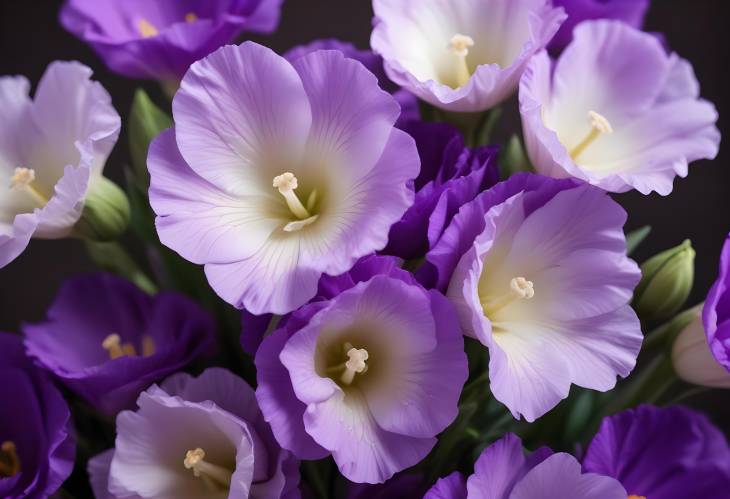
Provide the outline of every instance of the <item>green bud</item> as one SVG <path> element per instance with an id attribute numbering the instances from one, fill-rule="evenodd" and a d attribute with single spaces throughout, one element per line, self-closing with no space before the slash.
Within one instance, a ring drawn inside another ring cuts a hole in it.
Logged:
<path id="1" fill-rule="evenodd" d="M 130 220 L 130 204 L 124 192 L 116 184 L 104 177 L 99 177 L 90 183 L 89 188 L 81 217 L 74 227 L 74 232 L 77 236 L 94 241 L 112 241 L 116 239 L 126 230 Z"/>
<path id="2" fill-rule="evenodd" d="M 637 312 L 642 320 L 659 321 L 666 319 L 674 315 L 685 303 L 693 286 L 695 249 L 693 249 L 689 240 L 685 240 L 682 244 L 658 254 L 651 258 L 641 265 L 642 279 L 636 290 L 634 303 Z"/>

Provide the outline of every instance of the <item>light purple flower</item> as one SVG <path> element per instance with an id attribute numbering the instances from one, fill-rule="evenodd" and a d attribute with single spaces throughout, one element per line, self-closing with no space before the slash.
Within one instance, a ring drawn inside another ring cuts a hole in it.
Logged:
<path id="1" fill-rule="evenodd" d="M 702 314 L 704 327 L 710 349 L 716 361 L 728 371 L 730 371 L 730 253 L 730 234 L 725 242 L 721 253 L 718 277 L 707 295 Z"/>
<path id="2" fill-rule="evenodd" d="M 576 28 L 573 41 L 555 63 L 545 51 L 532 59 L 520 83 L 520 108 L 528 155 L 539 173 L 560 178 L 572 176 L 612 192 L 623 192 L 634 189 L 646 195 L 654 191 L 665 196 L 671 192 L 675 176 L 687 176 L 689 162 L 701 159 L 713 159 L 718 153 L 720 134 L 715 125 L 718 115 L 713 105 L 699 98 L 699 86 L 690 63 L 673 53 L 668 54 L 656 37 L 617 21 L 586 21 Z"/>
<path id="3" fill-rule="evenodd" d="M 381 275 L 358 284 L 329 301 L 310 303 L 294 313 L 284 326 L 265 339 L 256 356 L 258 378 L 257 399 L 280 444 L 302 459 L 317 459 L 331 454 L 343 475 L 353 482 L 382 483 L 397 472 L 414 465 L 426 456 L 436 442 L 436 436 L 456 418 L 459 394 L 467 376 L 466 358 L 456 316 L 450 303 L 436 291 L 429 291 L 400 279 Z"/>
<path id="4" fill-rule="evenodd" d="M 274 30 L 278 24 L 282 0 L 66 0 L 60 14 L 61 25 L 91 46 L 111 70 L 128 77 L 160 80 L 175 86 L 192 63 L 206 56 L 223 45 L 230 43 L 243 31 L 268 33 Z"/>
<path id="5" fill-rule="evenodd" d="M 717 388 L 730 388 L 730 370 L 720 363 L 714 355 L 708 342 L 708 338 L 703 324 L 702 315 L 703 303 L 684 313 L 690 314 L 688 323 L 679 333 L 673 343 L 671 353 L 673 369 L 679 378 L 687 382 L 702 386 Z M 724 349 L 721 342 L 716 342 L 720 347 L 721 356 Z"/>
<path id="6" fill-rule="evenodd" d="M 11 262 L 23 252 L 32 237 L 48 239 L 61 238 L 71 235 L 75 223 L 80 219 L 88 191 L 102 180 L 101 174 L 106 160 L 118 137 L 121 124 L 120 118 L 112 106 L 110 96 L 99 83 L 90 80 L 91 70 L 78 62 L 55 62 L 50 64 L 40 81 L 33 100 L 29 97 L 30 83 L 25 77 L 0 77 L 0 107 L 3 111 L 3 120 L 0 126 L 0 187 L 4 192 L 0 197 L 0 268 Z"/>
<path id="7" fill-rule="evenodd" d="M 117 416 L 117 434 L 115 447 L 91 459 L 88 466 L 92 486 L 97 499 L 133 498 L 138 499 L 166 497 L 180 499 L 216 498 L 291 499 L 301 497 L 297 488 L 299 480 L 298 462 L 291 454 L 278 446 L 256 403 L 254 392 L 247 383 L 223 368 L 209 368 L 196 378 L 182 372 L 169 378 L 160 386 L 154 385 L 139 396 L 137 411 L 124 411 Z"/>
<path id="8" fill-rule="evenodd" d="M 579 462 L 571 455 L 564 453 L 553 453 L 549 448 L 541 448 L 526 457 L 519 438 L 511 433 L 507 435 L 487 448 L 480 456 L 475 465 L 474 474 L 469 477 L 465 486 L 463 477 L 456 472 L 440 480 L 426 495 L 423 499 L 562 499 L 569 498 L 592 499 L 626 499 L 627 495 L 620 483 L 612 478 L 591 473 L 583 473 Z"/>
<path id="9" fill-rule="evenodd" d="M 564 10 L 552 6 L 550 0 L 372 0 L 376 18 L 371 40 L 372 49 L 384 57 L 387 75 L 395 82 L 435 106 L 449 111 L 466 112 L 483 111 L 498 104 L 512 94 L 530 57 L 546 46 L 565 18 Z"/>
<path id="10" fill-rule="evenodd" d="M 0 331 L 0 373 L 2 380 L 0 387 L 0 472 L 0 497 L 11 499 L 36 498 L 45 498 L 56 492 L 71 473 L 74 465 L 76 444 L 72 432 L 70 411 L 62 396 L 45 373 L 34 366 L 24 354 L 21 337 Z"/>
<path id="11" fill-rule="evenodd" d="M 568 395 L 571 384 L 602 391 L 614 388 L 617 375 L 626 377 L 633 368 L 642 342 L 639 320 L 629 304 L 640 277 L 638 266 L 626 256 L 626 243 L 622 229 L 627 213 L 604 192 L 588 185 L 529 174 L 517 174 L 464 205 L 433 249 L 427 255 L 427 263 L 419 277 L 440 287 L 448 287 L 447 294 L 456 306 L 464 332 L 488 346 L 491 392 L 516 415 L 532 421 L 543 415 Z"/>
<path id="12" fill-rule="evenodd" d="M 642 497 L 650 499 L 718 498 L 725 497 L 730 489 L 730 448 L 725 437 L 704 415 L 679 406 L 662 408 L 645 405 L 604 419 L 599 431 L 590 444 L 583 462 L 584 470 L 613 477 L 623 484 L 631 498 Z"/>
<path id="13" fill-rule="evenodd" d="M 400 108 L 391 96 L 379 88 L 376 78 L 357 62 L 336 51 L 318 51 L 299 58 L 291 64 L 265 47 L 249 42 L 242 45 L 224 47 L 191 67 L 173 101 L 175 129 L 162 133 L 151 146 L 148 164 L 151 175 L 150 201 L 157 214 L 157 228 L 161 241 L 194 263 L 204 264 L 209 283 L 223 299 L 254 314 L 290 312 L 314 297 L 321 274 L 338 275 L 350 269 L 357 259 L 386 246 L 389 227 L 401 217 L 414 198 L 406 182 L 418 175 L 419 157 L 412 137 L 393 127 Z"/>
<path id="14" fill-rule="evenodd" d="M 184 367 L 191 361 L 213 350 L 215 325 L 212 318 L 196 304 L 184 296 L 169 292 L 163 292 L 153 297 L 146 294 L 127 281 L 110 274 L 92 274 L 65 281 L 48 312 L 46 321 L 38 324 L 24 324 L 25 344 L 29 355 L 58 378 L 65 385 L 99 410 L 112 415 L 123 409 L 132 407 L 139 393 L 151 384 Z"/>
<path id="15" fill-rule="evenodd" d="M 561 50 L 570 43 L 575 26 L 586 20 L 607 19 L 614 19 L 622 21 L 636 28 L 641 29 L 650 4 L 650 0 L 553 0 L 554 5 L 564 8 L 568 16 L 566 21 L 562 24 L 558 32 L 550 43 L 549 48 L 553 50 Z"/>

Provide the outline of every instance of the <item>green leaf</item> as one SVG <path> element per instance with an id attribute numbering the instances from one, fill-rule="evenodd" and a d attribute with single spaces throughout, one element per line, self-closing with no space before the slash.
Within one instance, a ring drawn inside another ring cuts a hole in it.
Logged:
<path id="1" fill-rule="evenodd" d="M 647 225 L 633 231 L 627 234 L 626 238 L 627 246 L 627 252 L 630 256 L 634 252 L 643 241 L 648 237 L 652 230 L 651 226 Z"/>
<path id="2" fill-rule="evenodd" d="M 171 127 L 173 123 L 171 117 L 154 104 L 146 92 L 139 88 L 135 94 L 129 120 L 129 129 L 130 151 L 133 165 L 140 188 L 145 191 L 149 181 L 149 175 L 147 169 L 147 154 L 150 142 L 162 131 Z"/>
<path id="3" fill-rule="evenodd" d="M 528 172 L 534 170 L 529 160 L 526 155 L 520 138 L 515 133 L 511 138 L 501 154 L 500 163 L 502 167 L 502 177 L 506 179 L 512 175 L 519 172 Z"/>

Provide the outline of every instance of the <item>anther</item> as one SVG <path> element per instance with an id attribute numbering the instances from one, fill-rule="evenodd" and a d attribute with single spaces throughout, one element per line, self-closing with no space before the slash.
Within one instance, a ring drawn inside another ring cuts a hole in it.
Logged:
<path id="1" fill-rule="evenodd" d="M 187 451 L 183 463 L 186 469 L 192 470 L 195 477 L 203 479 L 211 488 L 218 489 L 228 489 L 231 483 L 232 471 L 221 466 L 205 461 L 206 453 L 202 448 L 196 448 Z"/>
<path id="2" fill-rule="evenodd" d="M 125 356 L 126 354 L 123 349 L 121 343 L 121 339 L 119 335 L 115 333 L 109 335 L 103 340 L 101 345 L 103 349 L 107 350 L 109 354 L 110 359 L 114 360 L 115 359 Z"/>
<path id="3" fill-rule="evenodd" d="M 613 129 L 607 118 L 600 114 L 594 111 L 589 111 L 588 116 L 591 128 L 591 129 L 587 136 L 577 145 L 570 151 L 571 158 L 576 159 L 599 137 L 604 134 L 613 134 Z"/>
<path id="4" fill-rule="evenodd" d="M 143 18 L 138 21 L 138 29 L 143 38 L 148 38 L 153 37 L 158 35 L 159 33 L 158 29 L 152 24 L 148 21 Z"/>
<path id="5" fill-rule="evenodd" d="M 198 20 L 198 16 L 193 12 L 190 12 L 185 15 L 185 21 L 189 23 L 192 23 Z"/>
<path id="6" fill-rule="evenodd" d="M 279 193 L 285 198 L 288 207 L 292 214 L 300 220 L 304 220 L 308 219 L 312 216 L 299 199 L 294 191 L 298 188 L 298 180 L 291 172 L 286 172 L 273 178 L 273 187 L 278 189 Z"/>
<path id="7" fill-rule="evenodd" d="M 14 476 L 21 471 L 21 465 L 20 460 L 17 454 L 17 448 L 13 441 L 4 441 L 0 446 L 0 478 L 9 478 Z"/>

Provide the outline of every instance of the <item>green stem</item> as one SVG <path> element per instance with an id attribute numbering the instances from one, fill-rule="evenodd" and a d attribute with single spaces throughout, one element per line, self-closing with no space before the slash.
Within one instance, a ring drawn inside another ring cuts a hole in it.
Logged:
<path id="1" fill-rule="evenodd" d="M 157 287 L 151 279 L 146 275 L 120 243 L 116 242 L 109 242 L 103 243 L 90 241 L 86 241 L 86 247 L 92 261 L 102 269 L 119 275 L 131 281 L 144 291 L 150 294 L 155 294 L 157 291 Z"/>
<path id="2" fill-rule="evenodd" d="M 609 403 L 603 413 L 609 415 L 638 405 L 642 403 L 655 403 L 677 379 L 672 367 L 671 359 L 667 356 L 661 355 L 652 359 L 649 365 L 629 382 L 613 401 Z"/>

